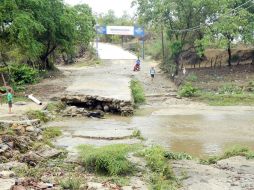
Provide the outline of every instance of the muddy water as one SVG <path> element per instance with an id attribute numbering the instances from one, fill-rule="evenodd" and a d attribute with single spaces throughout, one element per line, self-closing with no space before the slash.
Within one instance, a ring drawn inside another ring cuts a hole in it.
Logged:
<path id="1" fill-rule="evenodd" d="M 250 111 L 239 114 L 229 113 L 229 114 L 217 112 L 212 114 L 210 113 L 182 115 L 161 115 L 155 114 L 157 110 L 153 111 L 148 108 L 144 108 L 137 111 L 136 115 L 131 118 L 116 116 L 106 116 L 106 118 L 101 120 L 97 119 L 68 119 L 58 122 L 54 122 L 49 125 L 54 126 L 61 126 L 64 130 L 64 136 L 57 141 L 57 145 L 73 148 L 80 144 L 105 145 L 115 143 L 136 143 L 139 141 L 132 139 L 128 139 L 134 129 L 139 129 L 144 137 L 147 139 L 145 144 L 158 144 L 163 146 L 169 150 L 180 152 L 186 152 L 192 155 L 201 157 L 209 155 L 214 155 L 223 152 L 225 149 L 234 145 L 245 145 L 254 149 L 254 112 Z"/>

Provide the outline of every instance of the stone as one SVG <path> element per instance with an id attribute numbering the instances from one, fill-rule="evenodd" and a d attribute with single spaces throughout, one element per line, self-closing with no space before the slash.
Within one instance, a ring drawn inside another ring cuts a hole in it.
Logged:
<path id="1" fill-rule="evenodd" d="M 40 156 L 31 151 L 30 152 L 24 155 L 22 159 L 22 162 L 24 162 L 32 166 L 36 166 L 36 164 L 42 160 L 44 159 Z"/>
<path id="2" fill-rule="evenodd" d="M 109 190 L 109 188 L 105 187 L 104 186 L 102 183 L 88 182 L 87 185 L 87 190 Z"/>
<path id="3" fill-rule="evenodd" d="M 13 186 L 14 184 L 15 186 L 15 179 L 1 179 L 0 177 L 1 190 L 10 190 Z"/>
<path id="4" fill-rule="evenodd" d="M 21 135 L 25 133 L 25 128 L 22 126 L 17 124 L 13 124 L 12 127 L 12 129 L 16 131 L 18 135 Z"/>
<path id="5" fill-rule="evenodd" d="M 0 144 L 0 154 L 6 152 L 9 148 L 9 146 L 5 144 L 1 143 L 3 144 Z"/>
<path id="6" fill-rule="evenodd" d="M 103 108 L 103 109 L 105 112 L 109 112 L 109 106 L 105 105 Z"/>
<path id="7" fill-rule="evenodd" d="M 126 186 L 122 187 L 122 190 L 132 190 L 134 189 L 130 186 Z"/>
<path id="8" fill-rule="evenodd" d="M 104 116 L 104 112 L 103 112 L 99 110 L 95 111 L 89 112 L 88 117 L 92 117 L 101 118 Z"/>
<path id="9" fill-rule="evenodd" d="M 34 130 L 35 130 L 33 126 L 28 126 L 27 128 L 26 126 L 26 131 L 29 132 L 34 132 Z"/>
<path id="10" fill-rule="evenodd" d="M 22 163 L 15 161 L 13 162 L 11 162 L 0 164 L 0 171 L 6 170 L 10 170 L 14 168 L 25 168 L 28 166 L 24 163 Z"/>
<path id="11" fill-rule="evenodd" d="M 0 174 L 0 178 L 2 178 L 6 179 L 11 178 L 15 176 L 15 173 L 12 171 L 1 171 Z"/>
<path id="12" fill-rule="evenodd" d="M 44 158 L 53 158 L 59 156 L 62 152 L 62 150 L 60 150 L 53 148 L 45 148 L 47 149 L 43 149 L 36 152 L 36 154 Z"/>
<path id="13" fill-rule="evenodd" d="M 20 185 L 16 185 L 11 189 L 14 190 L 26 190 L 26 188 L 24 186 Z"/>

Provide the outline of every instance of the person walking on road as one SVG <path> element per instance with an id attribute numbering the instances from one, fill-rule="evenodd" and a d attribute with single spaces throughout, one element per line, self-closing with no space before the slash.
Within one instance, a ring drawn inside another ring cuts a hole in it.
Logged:
<path id="1" fill-rule="evenodd" d="M 155 74 L 155 68 L 152 66 L 150 70 L 150 73 L 152 81 L 154 80 Z"/>

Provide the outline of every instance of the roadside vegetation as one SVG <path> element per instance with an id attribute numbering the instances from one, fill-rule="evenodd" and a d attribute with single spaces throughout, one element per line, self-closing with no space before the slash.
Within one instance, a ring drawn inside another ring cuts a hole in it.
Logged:
<path id="1" fill-rule="evenodd" d="M 180 185 L 180 183 L 176 177 L 172 169 L 170 164 L 165 156 L 165 152 L 164 149 L 158 146 L 153 146 L 155 147 L 148 148 L 143 151 L 139 153 L 139 155 L 145 158 L 147 165 L 151 171 L 152 172 L 149 176 L 149 181 L 151 189 L 158 190 L 169 190 L 167 189 L 173 190 L 177 189 Z"/>
<path id="2" fill-rule="evenodd" d="M 209 165 L 210 164 L 215 164 L 219 161 L 225 159 L 236 156 L 242 156 L 247 158 L 245 159 L 254 159 L 254 151 L 251 151 L 248 147 L 238 146 L 234 146 L 225 151 L 222 155 L 218 156 L 216 156 L 210 157 L 206 159 L 202 159 L 201 158 L 200 163 Z"/>
<path id="3" fill-rule="evenodd" d="M 145 102 L 145 94 L 142 86 L 140 82 L 136 80 L 131 80 L 131 84 L 130 89 L 131 87 L 132 94 L 134 101 L 135 104 L 140 104 Z"/>
<path id="4" fill-rule="evenodd" d="M 89 171 L 91 172 L 95 172 L 99 174 L 109 175 L 110 176 L 125 175 L 130 173 L 133 172 L 133 165 L 128 161 L 126 157 L 128 153 L 129 152 L 134 151 L 132 146 L 130 145 L 123 145 L 119 144 L 121 145 L 112 145 L 101 147 L 95 147 L 84 145 L 83 145 L 79 147 L 80 157 L 84 167 Z"/>
<path id="5" fill-rule="evenodd" d="M 184 97 L 188 97 L 195 101 L 203 102 L 209 104 L 207 105 L 216 106 L 222 106 L 245 105 L 254 105 L 254 103 L 253 82 L 251 81 L 246 84 L 241 84 L 241 85 L 233 83 L 221 83 L 221 82 L 216 85 L 218 87 L 214 87 L 212 86 L 209 90 L 209 85 L 203 84 L 199 81 L 195 75 L 191 75 L 191 78 L 187 77 L 183 80 L 182 85 L 180 85 L 178 92 L 179 96 Z"/>

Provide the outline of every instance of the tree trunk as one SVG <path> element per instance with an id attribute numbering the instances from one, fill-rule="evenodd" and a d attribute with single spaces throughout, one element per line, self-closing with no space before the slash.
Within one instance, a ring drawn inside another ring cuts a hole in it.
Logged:
<path id="1" fill-rule="evenodd" d="M 179 72 L 179 56 L 176 56 L 175 61 L 176 67 L 174 76 L 177 76 Z"/>
<path id="2" fill-rule="evenodd" d="M 227 48 L 228 54 L 228 66 L 232 66 L 231 59 L 232 61 L 232 57 L 231 46 L 231 42 L 229 39 L 228 44 L 228 50 Z"/>
<path id="3" fill-rule="evenodd" d="M 161 27 L 161 35 L 162 47 L 162 51 L 163 61 L 163 65 L 165 62 L 165 50 L 164 46 L 165 48 L 164 43 L 164 29 L 162 24 Z"/>

